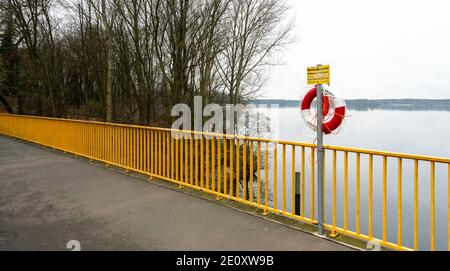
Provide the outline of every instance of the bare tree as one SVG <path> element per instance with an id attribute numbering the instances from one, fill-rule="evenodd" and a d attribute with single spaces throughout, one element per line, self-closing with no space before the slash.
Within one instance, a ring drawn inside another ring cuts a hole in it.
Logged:
<path id="1" fill-rule="evenodd" d="M 291 29 L 292 21 L 287 20 L 284 24 L 284 15 L 288 8 L 284 2 L 279 0 L 233 0 L 228 10 L 224 25 L 227 29 L 226 34 L 226 42 L 227 46 L 217 63 L 220 73 L 221 78 L 225 86 L 222 93 L 228 93 L 230 103 L 235 104 L 258 93 L 264 81 L 265 72 L 265 68 L 273 63 L 272 55 L 278 50 L 284 47 L 289 40 L 289 34 Z"/>
<path id="2" fill-rule="evenodd" d="M 57 0 L 3 0 L 2 10 L 9 10 L 13 27 L 17 33 L 17 54 L 22 59 L 19 73 L 27 75 L 20 82 L 21 86 L 17 92 L 19 112 L 58 116 L 69 114 L 74 116 L 132 123 L 151 124 L 166 126 L 171 124 L 170 110 L 175 103 L 186 103 L 192 106 L 195 96 L 202 96 L 205 103 L 216 102 L 238 104 L 258 94 L 266 76 L 267 66 L 274 64 L 274 57 L 289 39 L 290 22 L 283 17 L 287 8 L 283 0 L 75 0 L 70 2 Z M 65 16 L 57 17 L 60 12 L 66 12 Z M 0 24 L 6 26 L 6 21 Z"/>

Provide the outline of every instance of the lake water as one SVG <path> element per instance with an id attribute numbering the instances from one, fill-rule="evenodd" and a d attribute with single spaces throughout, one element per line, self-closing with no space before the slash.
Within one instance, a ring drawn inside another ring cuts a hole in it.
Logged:
<path id="1" fill-rule="evenodd" d="M 410 111 L 374 110 L 372 111 L 349 111 L 347 121 L 341 134 L 326 136 L 324 140 L 325 144 L 431 156 L 450 157 L 450 111 Z M 436 249 L 447 250 L 447 230 L 448 212 L 447 199 L 448 195 L 447 172 L 447 165 L 436 164 Z M 419 246 L 421 250 L 430 250 L 430 162 L 420 162 L 419 168 Z M 280 121 L 278 125 L 278 138 L 285 140 L 299 141 L 312 143 L 315 139 L 315 133 L 308 128 L 301 118 L 300 109 L 296 108 L 279 108 L 278 113 Z M 403 216 L 403 245 L 413 248 L 414 219 L 414 192 L 413 161 L 403 160 L 403 194 L 402 199 Z M 388 241 L 397 243 L 397 159 L 391 158 L 388 160 L 387 201 L 387 233 Z M 374 157 L 373 202 L 374 236 L 382 240 L 382 157 Z M 368 155 L 361 155 L 361 233 L 368 234 Z M 355 231 L 356 223 L 355 209 L 356 195 L 356 175 L 355 154 L 349 154 L 348 224 L 349 230 Z M 342 153 L 338 153 L 337 184 L 337 225 L 343 227 L 344 166 Z M 332 224 L 332 185 L 331 181 L 332 167 L 331 153 L 327 152 L 326 163 L 326 222 Z M 305 175 L 306 183 L 305 207 L 306 215 L 310 212 L 311 187 L 309 183 L 311 177 L 310 154 L 307 150 Z M 291 210 L 291 150 L 288 146 L 286 154 L 286 176 L 287 211 Z M 281 181 L 278 181 L 277 206 L 282 206 Z M 300 171 L 301 165 L 300 149 L 296 149 L 296 171 Z M 278 150 L 278 179 L 281 180 L 281 150 Z M 273 177 L 269 177 L 270 187 L 273 183 Z"/>

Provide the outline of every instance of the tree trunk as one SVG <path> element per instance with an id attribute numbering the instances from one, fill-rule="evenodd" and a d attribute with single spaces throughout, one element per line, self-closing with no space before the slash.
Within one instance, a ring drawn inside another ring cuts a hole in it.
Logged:
<path id="1" fill-rule="evenodd" d="M 4 97 L 0 94 L 0 103 L 1 101 L 9 114 L 13 114 L 14 113 L 11 107 Z"/>

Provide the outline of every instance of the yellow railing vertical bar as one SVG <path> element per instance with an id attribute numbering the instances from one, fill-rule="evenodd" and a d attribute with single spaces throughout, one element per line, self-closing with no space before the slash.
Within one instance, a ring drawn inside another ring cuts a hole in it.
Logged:
<path id="1" fill-rule="evenodd" d="M 120 127 L 116 126 L 114 128 L 114 135 L 116 139 L 114 143 L 115 144 L 114 157 L 114 161 L 115 163 L 120 165 L 119 157 L 120 146 L 119 148 L 120 140 L 120 136 L 119 131 L 120 133 Z M 84 143 L 83 144 L 84 146 Z"/>
<path id="2" fill-rule="evenodd" d="M 160 148 L 160 165 L 161 167 L 160 176 L 165 177 L 166 175 L 166 157 L 165 155 L 166 151 L 165 136 L 165 132 L 163 131 L 159 131 L 160 136 L 159 140 Z"/>
<path id="3" fill-rule="evenodd" d="M 160 132 L 157 130 L 155 130 L 155 163 L 156 161 L 155 168 L 156 174 L 157 176 L 161 176 L 161 165 L 162 163 L 160 157 L 161 146 L 160 143 Z"/>
<path id="4" fill-rule="evenodd" d="M 216 179 L 215 181 L 216 175 L 216 159 L 215 152 L 216 150 L 215 145 L 215 141 L 213 137 L 211 139 L 211 184 L 212 182 L 211 188 L 214 193 L 216 190 Z"/>
<path id="5" fill-rule="evenodd" d="M 110 125 L 110 160 L 112 163 L 116 163 L 116 153 L 117 149 L 116 140 L 117 139 L 116 134 L 116 127 Z"/>
<path id="6" fill-rule="evenodd" d="M 81 125 L 81 150 L 81 154 L 86 155 L 86 125 L 87 124 L 83 123 Z M 40 133 L 37 133 L 36 136 L 35 140 L 39 142 L 41 142 L 40 137 Z M 36 123 L 39 124 L 39 123 L 40 122 Z"/>
<path id="7" fill-rule="evenodd" d="M 128 141 L 127 147 L 128 151 L 128 167 L 132 169 L 134 169 L 134 130 L 133 128 L 129 128 Z"/>
<path id="8" fill-rule="evenodd" d="M 156 130 L 152 131 L 154 132 L 155 138 L 154 137 L 155 144 L 155 148 L 154 153 L 155 157 L 155 174 L 158 176 L 160 176 L 160 174 L 159 170 L 160 166 L 159 166 L 161 162 L 159 159 L 159 147 L 160 149 L 159 142 L 159 132 Z"/>
<path id="9" fill-rule="evenodd" d="M 122 156 L 123 154 L 122 148 L 123 146 L 123 127 L 118 127 L 118 163 L 123 166 L 124 165 Z"/>
<path id="10" fill-rule="evenodd" d="M 286 211 L 286 145 L 284 144 L 282 144 L 282 212 L 285 213 Z"/>
<path id="11" fill-rule="evenodd" d="M 108 142 L 108 136 L 105 124 L 102 124 L 102 159 L 103 161 L 107 161 L 108 160 L 106 156 L 108 148 L 107 149 L 106 145 Z M 71 144 L 70 148 L 71 150 L 73 149 L 73 145 L 74 141 L 72 140 L 71 139 Z M 73 136 L 71 135 L 69 136 L 73 139 Z M 70 128 L 70 123 L 68 123 L 69 125 Z M 70 131 L 69 129 L 69 133 L 71 134 Z"/>
<path id="12" fill-rule="evenodd" d="M 86 146 L 87 145 L 86 142 L 86 123 L 83 123 L 82 125 L 83 133 L 81 138 L 81 142 L 82 146 L 81 147 L 82 153 L 83 155 L 87 155 Z"/>
<path id="13" fill-rule="evenodd" d="M 344 230 L 347 231 L 348 229 L 348 153 L 346 150 L 344 153 Z"/>
<path id="14" fill-rule="evenodd" d="M 162 175 L 163 177 L 167 177 L 167 162 L 166 155 L 167 151 L 166 138 L 166 132 L 162 131 L 161 131 L 161 136 L 162 154 L 161 152 L 162 158 Z"/>
<path id="15" fill-rule="evenodd" d="M 265 167 L 265 185 L 264 183 L 265 189 L 265 197 L 264 201 L 265 207 L 265 214 L 267 214 L 269 210 L 268 211 L 269 203 L 269 145 L 266 141 L 265 146 L 265 159 L 264 157 L 265 164 L 264 169 Z"/>
<path id="16" fill-rule="evenodd" d="M 73 137 L 70 130 L 68 123 L 64 123 L 64 128 L 66 132 L 66 137 L 63 138 L 64 150 L 66 152 L 70 151 L 72 149 L 73 143 Z M 26 138 L 26 132 L 24 129 L 22 132 L 22 140 L 25 140 Z"/>
<path id="17" fill-rule="evenodd" d="M 170 177 L 172 180 L 176 180 L 175 177 L 175 141 L 172 133 L 170 133 L 170 137 L 171 151 L 171 170 Z"/>
<path id="18" fill-rule="evenodd" d="M 249 164 L 250 162 L 250 173 L 249 188 L 248 186 L 249 192 L 249 201 L 254 202 L 254 192 L 253 194 L 254 188 L 254 143 L 253 141 L 249 141 L 250 146 L 249 151 L 250 159 Z"/>
<path id="19" fill-rule="evenodd" d="M 403 215 L 402 208 L 402 189 L 403 169 L 403 165 L 402 158 L 398 158 L 398 174 L 397 201 L 397 215 L 398 219 L 397 222 L 398 226 L 397 231 L 397 245 L 401 247 L 402 245 L 402 213 Z"/>
<path id="20" fill-rule="evenodd" d="M 359 235 L 361 233 L 360 226 L 360 191 L 361 187 L 360 180 L 360 153 L 357 153 L 356 156 L 356 233 Z"/>
<path id="21" fill-rule="evenodd" d="M 163 177 L 168 178 L 170 178 L 170 149 L 169 136 L 167 131 L 162 131 L 163 136 L 163 140 L 162 144 L 164 145 L 163 156 L 164 163 L 163 164 L 164 170 Z"/>
<path id="22" fill-rule="evenodd" d="M 145 147 L 146 157 L 146 171 L 149 176 L 150 176 L 151 172 L 151 149 L 150 144 L 151 146 L 150 136 L 151 130 L 147 130 L 149 129 L 145 130 L 145 139 L 146 143 Z"/>
<path id="23" fill-rule="evenodd" d="M 414 160 L 414 250 L 418 251 L 419 249 L 419 244 L 418 231 L 419 221 L 418 223 L 419 215 L 418 211 L 419 205 L 419 190 L 418 192 L 419 186 L 418 180 L 419 178 L 419 169 L 418 164 L 419 166 L 418 160 Z"/>
<path id="24" fill-rule="evenodd" d="M 217 191 L 218 193 L 217 198 L 220 199 L 218 195 L 222 193 L 222 172 L 221 168 L 222 164 L 222 156 L 221 145 L 221 141 L 220 137 L 216 137 L 217 151 L 218 158 L 217 165 L 217 178 L 218 184 Z"/>
<path id="25" fill-rule="evenodd" d="M 105 125 L 102 124 L 99 126 L 100 130 L 100 159 L 104 161 L 105 161 Z M 68 132 L 66 129 L 66 133 Z M 66 145 L 67 147 L 67 144 Z"/>
<path id="26" fill-rule="evenodd" d="M 92 126 L 92 145 L 93 143 L 92 150 L 92 158 L 98 159 L 97 155 L 98 151 L 99 143 L 98 141 L 97 126 L 98 125 L 94 124 Z M 60 145 L 61 147 L 61 143 L 57 143 Z"/>
<path id="27" fill-rule="evenodd" d="M 209 190 L 210 188 L 210 138 L 205 138 L 206 142 L 205 146 L 206 150 L 206 158 L 205 156 L 206 164 L 206 180 L 205 178 L 206 184 L 206 189 Z"/>
<path id="28" fill-rule="evenodd" d="M 200 187 L 203 188 L 204 188 L 204 142 L 203 144 L 204 140 L 203 134 L 200 139 Z"/>
<path id="29" fill-rule="evenodd" d="M 227 195 L 228 191 L 228 183 L 227 185 L 228 180 L 227 176 L 228 164 L 228 159 L 227 155 L 228 151 L 227 143 L 227 139 L 224 135 L 223 141 L 222 139 L 224 147 L 223 148 L 223 154 L 224 158 L 223 171 L 224 189 L 224 194 Z"/>
<path id="30" fill-rule="evenodd" d="M 257 143 L 257 204 L 260 205 L 261 205 L 261 143 L 259 140 Z"/>
<path id="31" fill-rule="evenodd" d="M 161 175 L 162 177 L 167 178 L 167 165 L 168 163 L 167 158 L 167 154 L 169 150 L 169 147 L 167 143 L 167 133 L 164 131 L 160 131 L 161 135 Z"/>
<path id="32" fill-rule="evenodd" d="M 148 174 L 152 174 L 152 150 L 151 143 L 152 145 L 151 134 L 152 130 L 147 130 L 147 170 Z"/>
<path id="33" fill-rule="evenodd" d="M 106 148 L 107 146 L 106 160 L 108 163 L 112 163 L 113 162 L 112 159 L 112 136 L 111 127 L 108 123 L 105 127 L 106 131 L 107 139 L 107 143 Z M 76 138 L 75 144 L 76 144 L 75 148 L 78 148 L 79 146 L 80 145 L 76 142 L 79 141 L 79 137 L 77 135 Z M 78 124 L 76 123 L 72 123 L 72 126 L 73 124 L 76 131 L 76 126 L 78 126 Z"/>
<path id="34" fill-rule="evenodd" d="M 172 161 L 171 157 L 173 157 L 173 155 L 171 155 L 173 147 L 172 147 L 170 138 L 171 138 L 170 132 L 166 131 L 166 143 L 167 145 L 166 158 L 167 156 L 166 161 L 167 165 L 165 166 L 167 167 L 166 176 L 169 179 L 171 179 L 171 169 L 173 164 Z"/>
<path id="35" fill-rule="evenodd" d="M 294 216 L 295 214 L 295 184 L 296 166 L 296 150 L 295 145 L 292 145 L 291 148 L 292 148 L 291 151 L 291 212 Z"/>
<path id="36" fill-rule="evenodd" d="M 239 198 L 240 198 L 240 166 L 241 162 L 240 151 L 240 142 L 238 138 L 235 142 L 236 142 L 236 161 L 235 159 L 236 167 L 236 197 Z"/>
<path id="37" fill-rule="evenodd" d="M 333 204 L 332 208 L 333 212 L 332 217 L 333 228 L 336 228 L 337 222 L 337 154 L 336 150 L 333 150 L 332 160 L 333 166 L 333 192 L 332 198 Z"/>
<path id="38" fill-rule="evenodd" d="M 176 134 L 176 137 L 174 138 L 175 144 L 175 164 L 174 177 L 177 182 L 180 182 L 180 143 L 179 134 Z"/>
<path id="39" fill-rule="evenodd" d="M 140 159 L 140 169 L 141 171 L 145 172 L 146 157 L 145 156 L 145 148 L 144 129 L 141 128 L 140 131 L 139 146 L 140 144 L 140 155 L 139 153 Z"/>
<path id="40" fill-rule="evenodd" d="M 369 239 L 373 239 L 373 156 L 371 153 L 369 156 L 369 166 L 368 187 L 368 231 Z"/>
<path id="41" fill-rule="evenodd" d="M 101 159 L 101 127 L 98 123 L 96 126 L 96 134 L 97 148 L 95 157 L 98 159 Z M 62 141 L 61 144 L 64 149 L 67 145 L 63 140 L 64 136 L 61 140 Z M 65 137 L 67 137 L 67 131 L 68 130 L 64 129 Z M 65 125 L 64 126 L 65 128 Z"/>
<path id="42" fill-rule="evenodd" d="M 382 194 L 383 206 L 382 214 L 383 218 L 382 220 L 383 226 L 382 225 L 383 231 L 383 242 L 386 243 L 387 241 L 387 156 L 383 156 L 383 190 Z"/>
<path id="43" fill-rule="evenodd" d="M 179 133 L 178 144 L 179 148 L 178 165 L 178 179 L 181 189 L 181 186 L 184 180 L 184 162 L 183 158 L 184 152 L 184 141 L 183 134 L 181 133 Z"/>
<path id="44" fill-rule="evenodd" d="M 179 163 L 179 176 L 180 186 L 184 181 L 184 145 L 184 134 L 181 134 L 180 132 L 179 146 L 180 145 Z"/>
<path id="45" fill-rule="evenodd" d="M 163 176 L 163 165 L 164 167 L 163 155 L 162 132 L 160 131 L 158 131 L 158 174 L 159 176 Z"/>
<path id="46" fill-rule="evenodd" d="M 185 146 L 184 147 L 184 181 L 187 185 L 188 184 L 192 181 L 190 180 L 189 179 L 189 143 L 190 139 L 189 135 L 185 134 L 184 142 Z"/>
<path id="47" fill-rule="evenodd" d="M 134 169 L 135 169 L 135 129 L 133 128 L 131 128 L 131 159 L 131 168 Z"/>
<path id="48" fill-rule="evenodd" d="M 136 145 L 135 150 L 136 148 L 136 156 L 135 154 L 136 160 L 136 168 L 138 171 L 142 170 L 142 139 L 141 135 L 142 129 L 138 128 L 136 128 Z"/>
<path id="49" fill-rule="evenodd" d="M 155 132 L 155 144 L 156 148 L 155 151 L 156 171 L 158 176 L 161 176 L 161 163 L 162 165 L 160 153 L 161 151 L 160 137 L 160 133 L 157 129 Z"/>
<path id="50" fill-rule="evenodd" d="M 199 187 L 199 155 L 198 151 L 199 147 L 198 144 L 199 138 L 198 140 L 197 135 L 195 135 L 194 138 L 195 142 L 194 146 L 195 160 L 194 162 L 195 166 L 195 186 L 198 187 Z"/>
<path id="51" fill-rule="evenodd" d="M 137 142 L 136 138 L 137 134 L 137 130 L 134 128 L 132 128 L 132 168 L 135 169 L 137 168 L 137 161 L 136 157 L 137 151 L 137 147 L 136 149 Z"/>
<path id="52" fill-rule="evenodd" d="M 122 160 L 122 164 L 125 168 L 126 167 L 128 166 L 127 155 L 127 140 L 128 128 L 124 127 L 122 127 Z"/>
<path id="53" fill-rule="evenodd" d="M 139 157 L 138 155 L 140 162 L 140 170 L 141 172 L 145 172 L 145 164 L 146 160 L 145 155 L 145 130 L 141 128 L 139 128 L 139 137 L 138 141 L 139 151 Z"/>
<path id="54" fill-rule="evenodd" d="M 103 161 L 107 161 L 107 149 L 108 151 L 107 144 L 107 139 L 108 141 L 107 132 L 107 126 L 103 124 L 102 126 L 101 124 L 102 130 L 102 157 Z M 74 148 L 75 140 L 74 133 L 72 132 L 70 132 L 70 136 L 72 137 L 72 141 L 71 139 L 72 145 L 71 150 L 75 149 Z M 69 122 L 69 126 L 71 126 Z M 70 130 L 72 130 L 71 128 Z"/>
<path id="55" fill-rule="evenodd" d="M 159 169 L 160 173 L 159 174 L 160 176 L 164 176 L 165 174 L 165 157 L 164 153 L 165 151 L 164 136 L 163 138 L 164 133 L 161 131 L 159 131 L 159 159 Z"/>
<path id="56" fill-rule="evenodd" d="M 126 146 L 127 155 L 126 160 L 127 158 L 127 167 L 130 168 L 131 168 L 131 146 L 130 148 L 131 142 L 131 128 L 127 128 L 126 143 L 125 148 Z"/>
<path id="57" fill-rule="evenodd" d="M 76 153 L 78 153 L 79 147 L 79 136 L 77 136 L 78 132 L 76 128 L 76 124 L 70 123 L 71 128 L 73 135 L 73 147 L 72 151 Z M 31 134 L 28 130 L 27 135 L 27 140 L 29 140 L 31 136 Z M 30 125 L 26 126 L 29 127 L 30 127 Z"/>
<path id="58" fill-rule="evenodd" d="M 74 127 L 74 129 L 76 132 L 76 142 L 75 146 L 77 155 L 82 153 L 82 124 L 78 123 L 73 123 Z M 34 134 L 33 130 L 29 130 L 31 131 L 29 135 L 29 140 L 34 140 Z M 111 140 L 113 139 L 110 139 L 110 143 L 109 146 L 110 150 L 112 149 L 111 146 Z M 111 127 L 109 126 L 108 127 L 110 131 L 109 132 L 110 136 L 111 134 Z M 27 127 L 32 127 L 35 125 L 30 125 Z"/>
<path id="59" fill-rule="evenodd" d="M 447 180 L 448 189 L 447 198 L 447 220 L 448 234 L 447 238 L 448 246 L 448 251 L 450 251 L 450 162 L 447 166 L 447 175 L 448 173 Z"/>
<path id="60" fill-rule="evenodd" d="M 148 129 L 145 134 L 146 136 L 146 145 L 147 163 L 147 172 L 150 176 L 152 173 L 151 164 L 152 166 L 151 152 L 152 148 L 151 147 L 151 131 L 152 130 Z"/>
<path id="61" fill-rule="evenodd" d="M 147 157 L 145 154 L 147 149 L 145 143 L 146 145 L 147 140 L 146 139 L 146 135 L 145 132 L 147 131 L 141 128 L 141 138 L 139 143 L 141 146 L 141 152 L 140 157 L 141 163 L 141 171 L 143 172 L 147 172 L 146 167 L 147 161 Z"/>
<path id="62" fill-rule="evenodd" d="M 303 145 L 301 149 L 302 150 L 301 155 L 301 217 L 305 217 L 305 186 L 306 170 L 305 172 L 306 167 L 305 148 Z"/>
<path id="63" fill-rule="evenodd" d="M 194 137 L 193 133 L 190 133 L 189 135 L 189 139 L 190 159 L 190 165 L 189 169 L 190 177 L 190 185 L 193 185 L 194 183 L 194 162 L 193 143 Z"/>
<path id="64" fill-rule="evenodd" d="M 93 150 L 95 145 L 94 138 L 93 127 L 94 127 L 93 125 L 89 125 L 88 127 L 89 131 L 88 133 L 89 141 L 89 157 L 92 158 L 93 156 L 93 152 L 94 154 Z"/>
<path id="65" fill-rule="evenodd" d="M 315 149 L 313 148 L 311 148 L 311 190 L 311 210 L 310 216 L 311 220 L 315 221 Z"/>
<path id="66" fill-rule="evenodd" d="M 435 162 L 431 162 L 430 169 L 431 167 L 430 178 L 430 247 L 431 251 L 435 251 L 435 199 Z"/>
<path id="67" fill-rule="evenodd" d="M 243 174 L 242 178 L 243 180 L 243 200 L 247 200 L 247 142 L 248 141 L 244 140 L 242 146 L 243 146 L 242 150 L 243 148 Z"/>
<path id="68" fill-rule="evenodd" d="M 152 175 L 156 175 L 155 169 L 154 164 L 155 166 L 155 159 L 154 152 L 155 148 L 154 139 L 155 135 L 154 134 L 154 130 L 150 130 L 150 171 Z"/>
<path id="69" fill-rule="evenodd" d="M 234 153 L 234 139 L 230 139 L 230 163 L 229 167 L 230 177 L 229 175 L 230 196 L 234 196 L 234 171 L 233 167 Z"/>
<path id="70" fill-rule="evenodd" d="M 83 123 L 79 125 L 81 125 L 81 145 L 82 143 L 81 149 L 81 153 L 84 155 L 86 155 L 86 124 L 84 123 Z M 36 132 L 35 137 L 34 135 L 34 139 L 37 143 L 38 142 L 42 143 L 40 139 L 39 138 L 40 133 Z M 37 126 L 39 123 L 39 121 L 37 121 L 36 124 Z"/>
<path id="71" fill-rule="evenodd" d="M 278 197 L 277 199 L 278 187 L 277 181 L 278 177 L 278 154 L 277 143 L 274 143 L 274 147 L 273 154 L 274 152 L 273 159 L 273 201 L 273 209 L 277 210 L 277 203 Z"/>
<path id="72" fill-rule="evenodd" d="M 153 140 L 152 135 L 152 130 L 147 130 L 147 153 L 148 157 L 147 159 L 148 169 L 148 173 L 152 175 L 153 175 L 153 165 L 152 167 L 153 161 L 152 157 L 153 149 L 152 144 Z"/>
<path id="73" fill-rule="evenodd" d="M 121 132 L 120 130 L 121 136 L 120 145 L 121 158 L 120 156 L 121 164 L 122 166 L 126 167 L 126 147 L 125 149 L 126 142 L 126 138 L 127 128 L 123 127 L 121 127 Z"/>
<path id="74" fill-rule="evenodd" d="M 85 153 L 85 125 L 84 123 L 80 123 L 80 153 L 84 155 Z M 36 130 L 33 134 L 32 139 L 35 142 L 40 142 L 40 140 L 38 138 L 38 134 L 39 134 Z M 38 124 L 38 122 L 35 123 Z"/>

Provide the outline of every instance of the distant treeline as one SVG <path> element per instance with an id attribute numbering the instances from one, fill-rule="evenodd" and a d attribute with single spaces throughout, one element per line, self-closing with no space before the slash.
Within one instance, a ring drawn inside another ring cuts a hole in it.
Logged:
<path id="1" fill-rule="evenodd" d="M 353 99 L 345 101 L 348 108 L 354 110 L 363 111 L 377 109 L 381 109 L 404 110 L 408 111 L 423 110 L 439 110 L 450 111 L 450 99 L 437 100 L 425 99 L 376 99 L 372 100 L 368 99 Z M 252 100 L 250 104 L 259 104 L 278 105 L 283 108 L 290 107 L 299 107 L 301 100 L 266 99 L 261 99 L 259 100 Z"/>

